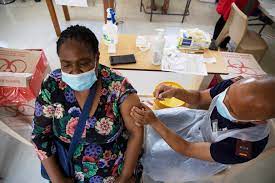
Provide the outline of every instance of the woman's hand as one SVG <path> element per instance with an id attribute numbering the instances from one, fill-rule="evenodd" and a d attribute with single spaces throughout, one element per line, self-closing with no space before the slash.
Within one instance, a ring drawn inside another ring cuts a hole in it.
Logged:
<path id="1" fill-rule="evenodd" d="M 176 97 L 177 94 L 179 89 L 177 88 L 173 88 L 175 87 L 168 86 L 164 84 L 163 84 L 158 87 L 156 89 L 153 94 L 154 94 L 154 97 L 160 100 L 163 100 L 165 98 L 169 98 Z"/>
<path id="2" fill-rule="evenodd" d="M 62 183 L 74 183 L 74 179 L 72 178 L 70 178 L 66 177 L 65 179 L 64 177 L 64 182 Z"/>
<path id="3" fill-rule="evenodd" d="M 151 125 L 156 122 L 158 121 L 158 119 L 155 115 L 153 111 L 147 106 L 145 104 L 141 103 L 141 106 L 143 107 L 133 107 L 130 114 L 135 121 L 135 124 L 138 126 L 143 125 L 147 125 L 147 124 Z"/>
<path id="4" fill-rule="evenodd" d="M 53 183 L 74 183 L 74 179 L 70 177 L 60 177 L 62 178 L 58 178 L 54 181 L 52 180 Z"/>
<path id="5" fill-rule="evenodd" d="M 120 176 L 116 178 L 115 183 L 135 183 L 135 178 L 133 176 L 129 178 L 125 178 L 122 176 Z"/>

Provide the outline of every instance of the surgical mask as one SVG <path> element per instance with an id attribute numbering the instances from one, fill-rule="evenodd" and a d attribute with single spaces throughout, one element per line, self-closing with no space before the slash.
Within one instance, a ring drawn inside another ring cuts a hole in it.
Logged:
<path id="1" fill-rule="evenodd" d="M 95 69 L 93 69 L 89 71 L 84 73 L 78 74 L 69 74 L 62 71 L 62 80 L 72 88 L 73 90 L 80 91 L 86 90 L 92 87 L 95 82 L 97 81 L 97 77 L 95 71 Z"/>
<path id="2" fill-rule="evenodd" d="M 227 119 L 231 121 L 237 121 L 237 119 L 232 116 L 224 103 L 225 102 L 223 102 L 227 92 L 228 88 L 227 89 L 218 95 L 218 97 L 216 105 L 217 110 L 220 115 Z"/>

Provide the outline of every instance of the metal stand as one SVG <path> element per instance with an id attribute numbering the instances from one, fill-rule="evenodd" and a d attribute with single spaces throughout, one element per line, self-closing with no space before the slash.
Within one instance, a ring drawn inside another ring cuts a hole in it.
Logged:
<path id="1" fill-rule="evenodd" d="M 258 33 L 261 35 L 262 32 L 267 24 L 265 23 L 251 23 L 247 25 L 250 26 L 262 26 Z M 258 19 L 260 18 L 257 18 L 253 19 L 249 19 L 248 21 L 260 20 Z"/>
<path id="2" fill-rule="evenodd" d="M 260 36 L 262 32 L 266 26 L 267 25 L 272 25 L 273 22 L 268 17 L 262 16 L 264 17 L 258 16 L 260 17 L 250 19 L 248 20 L 249 22 L 258 20 L 262 22 L 263 23 L 249 23 L 248 26 L 262 26 L 259 31 Z"/>
<path id="3" fill-rule="evenodd" d="M 183 14 L 175 13 L 170 13 L 164 14 L 160 12 L 153 12 L 152 8 L 150 10 L 150 12 L 147 11 L 143 3 L 143 0 L 141 0 L 140 3 L 140 12 L 142 12 L 142 8 L 145 14 L 150 14 L 150 22 L 152 22 L 152 18 L 153 14 L 160 15 L 172 15 L 183 16 L 182 19 L 181 23 L 183 23 L 186 16 L 190 15 L 189 9 L 190 3 L 191 5 L 191 0 L 187 0 L 185 7 L 184 12 Z M 152 7 L 152 0 L 151 2 L 151 7 Z"/>
<path id="4" fill-rule="evenodd" d="M 15 0 L 0 0 L 0 4 L 5 5 L 15 2 Z"/>

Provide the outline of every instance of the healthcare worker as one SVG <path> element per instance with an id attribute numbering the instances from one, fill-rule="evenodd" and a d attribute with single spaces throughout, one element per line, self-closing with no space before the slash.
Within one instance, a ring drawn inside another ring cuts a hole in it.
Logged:
<path id="1" fill-rule="evenodd" d="M 243 79 L 237 78 L 223 81 L 210 89 L 202 91 L 196 91 L 174 88 L 169 86 L 161 85 L 154 93 L 155 97 L 161 99 L 175 97 L 184 101 L 191 105 L 202 106 L 207 106 L 208 110 L 191 109 L 183 107 L 159 110 L 154 112 L 143 103 L 143 108 L 133 107 L 131 111 L 131 115 L 135 120 L 136 125 L 150 125 L 147 132 L 146 148 L 146 152 L 143 158 L 144 172 L 156 181 L 174 182 L 173 183 L 199 179 L 204 176 L 210 176 L 225 169 L 231 164 L 243 163 L 251 160 L 257 157 L 264 149 L 268 141 L 269 133 L 269 126 L 267 120 L 275 117 L 275 77 L 267 76 Z"/>

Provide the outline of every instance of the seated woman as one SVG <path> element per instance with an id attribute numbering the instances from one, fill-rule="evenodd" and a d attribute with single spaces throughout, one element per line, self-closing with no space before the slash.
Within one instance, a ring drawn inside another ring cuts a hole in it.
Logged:
<path id="1" fill-rule="evenodd" d="M 262 153 L 268 141 L 270 128 L 268 122 L 270 119 L 275 118 L 275 77 L 271 76 L 264 76 L 262 77 L 241 79 L 237 78 L 226 80 L 209 89 L 201 91 L 186 90 L 163 85 L 156 90 L 155 96 L 160 99 L 175 97 L 195 106 L 207 106 L 208 110 L 191 109 L 182 107 L 159 110 L 154 112 L 144 105 L 143 108 L 137 107 L 132 109 L 132 117 L 141 125 L 148 124 L 153 128 L 148 128 L 146 143 L 147 144 L 144 156 L 144 173 L 147 174 L 155 180 L 169 182 L 181 182 L 199 179 L 203 177 L 213 175 L 228 167 L 228 165 L 247 162 L 255 158 Z"/>
<path id="2" fill-rule="evenodd" d="M 39 157 L 50 178 L 53 183 L 70 183 L 74 182 L 83 183 L 108 183 L 117 182 L 122 183 L 139 182 L 142 172 L 142 167 L 139 160 L 143 139 L 143 128 L 134 125 L 130 112 L 132 106 L 139 105 L 139 100 L 137 92 L 127 80 L 127 79 L 119 75 L 109 68 L 98 63 L 99 59 L 98 40 L 92 31 L 83 26 L 75 25 L 68 28 L 62 32 L 60 37 L 57 42 L 57 53 L 60 59 L 61 69 L 54 70 L 47 79 L 43 82 L 40 94 L 37 98 L 35 106 L 35 114 L 32 140 Z M 53 143 L 53 139 L 57 139 L 63 143 L 65 147 L 69 146 L 85 102 L 93 85 L 97 85 L 96 93 L 81 141 L 77 147 L 73 157 L 73 164 L 75 173 L 74 177 L 66 177 L 61 170 L 57 162 L 55 155 L 55 147 Z"/>

